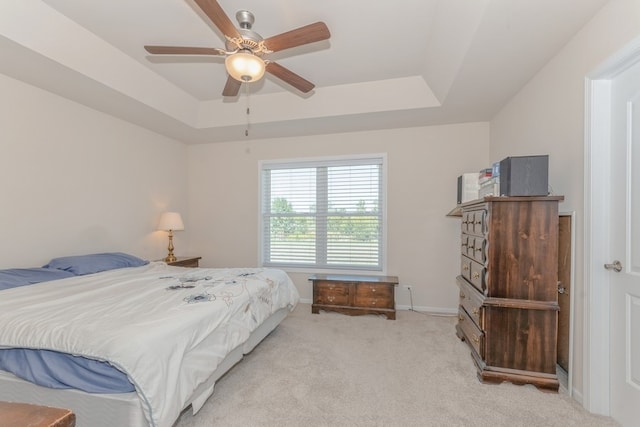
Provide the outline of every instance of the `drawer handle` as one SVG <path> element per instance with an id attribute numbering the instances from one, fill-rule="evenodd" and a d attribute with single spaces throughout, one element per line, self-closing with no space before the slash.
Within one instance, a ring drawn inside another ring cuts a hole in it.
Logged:
<path id="1" fill-rule="evenodd" d="M 466 297 L 464 293 L 461 291 L 459 294 L 460 298 L 464 299 Z"/>
<path id="2" fill-rule="evenodd" d="M 473 274 L 473 278 L 475 279 L 479 279 L 480 275 L 478 272 L 474 272 Z"/>
<path id="3" fill-rule="evenodd" d="M 482 251 L 482 248 L 476 248 L 475 250 L 478 252 Z"/>
<path id="4" fill-rule="evenodd" d="M 478 308 L 474 308 L 472 311 L 473 314 L 475 315 L 479 315 L 479 310 Z"/>
<path id="5" fill-rule="evenodd" d="M 482 221 L 480 220 L 476 221 L 475 220 L 475 224 L 479 225 L 482 224 Z"/>
<path id="6" fill-rule="evenodd" d="M 472 334 L 472 341 L 477 344 L 479 344 L 480 340 L 479 337 L 474 334 Z"/>
<path id="7" fill-rule="evenodd" d="M 469 270 L 469 266 L 468 265 L 464 265 L 463 267 L 463 271 L 467 271 Z"/>
<path id="8" fill-rule="evenodd" d="M 461 315 L 459 315 L 459 320 L 460 322 L 464 321 L 464 317 Z"/>

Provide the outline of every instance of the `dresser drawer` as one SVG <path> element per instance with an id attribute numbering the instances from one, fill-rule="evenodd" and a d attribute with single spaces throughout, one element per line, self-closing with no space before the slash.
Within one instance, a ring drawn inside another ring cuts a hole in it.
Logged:
<path id="1" fill-rule="evenodd" d="M 314 304 L 343 305 L 349 305 L 350 283 L 340 283 L 319 281 L 314 284 L 314 291 L 313 300 Z"/>
<path id="2" fill-rule="evenodd" d="M 467 243 L 465 252 L 463 252 L 463 255 L 465 255 L 468 257 L 473 259 L 475 255 L 475 242 L 476 238 L 472 236 L 466 236 Z"/>
<path id="3" fill-rule="evenodd" d="M 463 214 L 461 224 L 461 229 L 462 233 L 467 233 L 473 231 L 473 219 L 474 217 L 472 212 L 463 212 Z"/>
<path id="4" fill-rule="evenodd" d="M 468 251 L 469 240 L 471 240 L 469 236 L 467 234 L 463 233 L 461 236 L 461 254 L 466 255 Z"/>
<path id="5" fill-rule="evenodd" d="M 486 269 L 483 264 L 474 261 L 470 261 L 470 271 L 469 280 L 476 288 L 484 293 L 486 289 Z"/>
<path id="6" fill-rule="evenodd" d="M 394 308 L 394 304 L 393 293 L 394 289 L 393 285 L 366 283 L 358 283 L 356 286 L 356 291 L 354 297 L 353 305 L 357 307 L 371 307 Z"/>
<path id="7" fill-rule="evenodd" d="M 460 298 L 459 305 L 462 306 L 474 323 L 482 330 L 484 329 L 484 323 L 483 308 L 484 296 L 464 279 L 458 276 L 457 281 L 459 288 L 459 296 Z"/>
<path id="8" fill-rule="evenodd" d="M 469 256 L 479 263 L 484 264 L 486 260 L 486 239 L 483 237 L 477 237 L 468 239 L 474 242 L 469 244 L 470 248 L 472 245 L 472 252 Z"/>
<path id="9" fill-rule="evenodd" d="M 486 227 L 486 211 L 481 210 L 473 212 L 473 233 L 477 235 L 484 234 Z"/>
<path id="10" fill-rule="evenodd" d="M 480 357 L 484 357 L 484 334 L 473 321 L 461 305 L 458 312 L 458 325 L 464 336 L 464 338 L 471 346 Z"/>
<path id="11" fill-rule="evenodd" d="M 465 256 L 461 256 L 461 267 L 460 274 L 465 278 L 470 281 L 471 279 L 471 266 L 472 260 L 471 260 Z"/>

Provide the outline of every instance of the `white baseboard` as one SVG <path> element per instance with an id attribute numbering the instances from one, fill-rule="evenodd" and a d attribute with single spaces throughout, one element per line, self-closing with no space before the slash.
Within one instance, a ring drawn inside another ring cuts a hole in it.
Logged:
<path id="1" fill-rule="evenodd" d="M 431 314 L 438 315 L 442 315 L 453 316 L 457 315 L 458 311 L 457 307 L 455 308 L 430 307 L 428 306 L 413 306 L 413 307 L 405 305 L 396 305 L 396 310 L 409 310 L 421 312 Z"/>
<path id="2" fill-rule="evenodd" d="M 429 307 L 429 306 L 414 306 L 412 311 L 417 311 L 437 315 L 448 315 L 455 316 L 459 310 L 456 308 Z M 402 310 L 407 311 L 412 310 L 412 307 L 407 305 L 396 305 L 396 310 Z M 312 304 L 312 299 L 301 298 L 299 303 L 308 304 Z"/>

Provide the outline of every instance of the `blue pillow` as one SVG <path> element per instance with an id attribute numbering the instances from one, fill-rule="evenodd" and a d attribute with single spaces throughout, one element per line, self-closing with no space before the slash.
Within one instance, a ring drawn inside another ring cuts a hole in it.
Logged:
<path id="1" fill-rule="evenodd" d="M 136 267 L 148 264 L 148 261 L 123 253 L 114 252 L 110 253 L 104 253 L 63 257 L 52 259 L 44 268 L 63 270 L 78 275 L 85 275 L 114 269 L 130 267 Z"/>
<path id="2" fill-rule="evenodd" d="M 8 269 L 0 270 L 0 290 L 8 289 L 21 286 L 29 285 L 42 282 L 66 278 L 75 276 L 74 274 L 67 271 L 59 270 L 54 270 L 46 268 L 14 268 L 12 269 Z"/>

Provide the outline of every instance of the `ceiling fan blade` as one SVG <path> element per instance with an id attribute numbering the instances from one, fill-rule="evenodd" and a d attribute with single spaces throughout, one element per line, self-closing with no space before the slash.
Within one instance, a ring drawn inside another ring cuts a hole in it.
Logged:
<path id="1" fill-rule="evenodd" d="M 229 75 L 226 83 L 222 93 L 223 96 L 227 96 L 231 97 L 236 96 L 239 92 L 240 87 L 242 83 Z"/>
<path id="2" fill-rule="evenodd" d="M 274 62 L 269 62 L 266 66 L 266 71 L 275 76 L 299 90 L 304 93 L 311 91 L 315 86 L 314 84 L 310 82 L 286 68 Z"/>
<path id="3" fill-rule="evenodd" d="M 225 51 L 217 48 L 195 47 L 167 46 L 144 46 L 145 50 L 152 54 L 183 55 L 224 55 Z"/>
<path id="4" fill-rule="evenodd" d="M 327 39 L 331 36 L 328 28 L 324 22 L 317 22 L 312 24 L 270 37 L 264 40 L 265 47 L 274 52 Z"/>
<path id="5" fill-rule="evenodd" d="M 213 0 L 195 0 L 195 2 L 219 30 L 226 36 L 232 38 L 242 38 L 242 37 L 238 30 L 226 14 L 217 1 Z"/>

